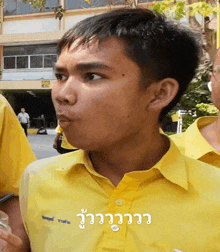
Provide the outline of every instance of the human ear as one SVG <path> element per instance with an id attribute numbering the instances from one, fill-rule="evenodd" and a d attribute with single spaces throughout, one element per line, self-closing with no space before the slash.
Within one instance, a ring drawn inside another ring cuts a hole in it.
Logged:
<path id="1" fill-rule="evenodd" d="M 157 82 L 156 82 L 149 86 L 149 92 L 152 92 L 152 98 L 148 104 L 147 110 L 161 110 L 169 104 L 175 97 L 176 96 L 179 89 L 179 84 L 175 79 L 171 78 L 167 78 Z"/>

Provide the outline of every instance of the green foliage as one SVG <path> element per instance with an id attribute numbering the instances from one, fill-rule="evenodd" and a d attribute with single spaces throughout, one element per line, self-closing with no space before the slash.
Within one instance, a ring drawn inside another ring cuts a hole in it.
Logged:
<path id="1" fill-rule="evenodd" d="M 187 112 L 189 112 L 189 114 L 182 115 L 182 132 L 184 132 L 197 118 L 207 116 L 217 116 L 219 115 L 219 111 L 215 106 L 214 104 L 210 103 L 199 103 L 201 104 L 196 104 L 194 113 L 192 110 Z M 172 115 L 176 113 L 176 110 L 171 110 L 173 111 L 169 112 L 167 116 L 171 118 L 171 114 Z M 174 134 L 172 133 L 170 132 L 170 134 Z"/>
<path id="2" fill-rule="evenodd" d="M 214 7 L 208 3 L 204 1 L 200 1 L 202 2 L 196 2 L 189 5 L 188 6 L 191 10 L 190 9 L 190 14 L 188 15 L 192 16 L 196 16 L 194 15 L 198 12 L 201 15 L 205 17 L 210 15 L 212 14 L 216 15 L 218 11 L 217 7 Z"/>
<path id="3" fill-rule="evenodd" d="M 19 0 L 19 1 L 26 3 L 30 3 L 33 9 L 37 9 L 41 10 L 45 7 L 46 3 L 46 0 Z M 60 6 L 56 7 L 54 7 L 55 18 L 59 18 L 57 19 L 61 20 L 65 12 L 65 10 L 62 6 L 61 4 Z M 3 6 L 4 0 L 0 0 L 0 6 Z M 18 1 L 18 0 L 14 0 L 14 1 Z M 87 0 L 85 1 L 89 1 L 91 0 Z"/>
<path id="4" fill-rule="evenodd" d="M 154 1 L 153 4 L 153 9 L 157 12 L 161 14 L 165 13 L 164 12 L 170 8 L 170 0 L 166 0 L 162 1 Z"/>
<path id="5" fill-rule="evenodd" d="M 180 109 L 188 112 L 188 114 L 182 116 L 182 131 L 184 132 L 197 118 L 205 116 L 216 116 L 218 113 L 218 109 L 212 104 L 211 97 L 211 93 L 208 89 L 207 84 L 209 77 L 209 75 L 212 64 L 211 62 L 206 62 L 200 66 L 197 71 L 196 75 L 189 85 L 187 89 L 181 97 L 180 101 L 174 109 L 166 115 L 171 118 L 172 115 L 176 113 L 176 111 Z"/>
<path id="6" fill-rule="evenodd" d="M 175 19 L 179 20 L 179 19 L 183 18 L 186 14 L 185 9 L 186 6 L 185 1 L 178 1 L 180 2 L 176 2 L 176 3 L 173 7 L 173 11 L 170 13 L 174 13 L 175 17 Z"/>
<path id="7" fill-rule="evenodd" d="M 188 110 L 196 111 L 196 105 L 200 103 L 210 103 L 211 101 L 211 95 L 208 89 L 206 84 L 203 82 L 191 82 L 188 87 L 188 88 L 184 93 L 181 98 L 179 103 L 177 104 L 177 108 L 180 109 L 189 111 Z"/>
<path id="8" fill-rule="evenodd" d="M 182 130 L 184 132 L 197 118 L 207 116 L 217 116 L 219 112 L 219 111 L 215 106 L 214 104 L 209 104 L 201 103 L 196 105 L 196 114 L 193 116 L 189 114 L 185 115 L 182 116 L 182 123 L 183 121 Z"/>
<path id="9" fill-rule="evenodd" d="M 192 115 L 188 114 L 184 115 L 182 117 L 182 132 L 183 132 L 199 117 L 193 117 Z"/>
<path id="10" fill-rule="evenodd" d="M 210 104 L 200 103 L 201 104 L 197 104 L 196 107 L 196 113 L 197 117 L 208 116 L 217 116 L 219 112 L 219 111 L 215 106 L 214 104 Z"/>
<path id="11" fill-rule="evenodd" d="M 154 1 L 153 4 L 153 9 L 159 13 L 162 14 L 167 14 L 172 16 L 177 20 L 181 19 L 182 18 L 186 15 L 186 11 L 189 11 L 189 16 L 195 16 L 197 12 L 198 13 L 204 17 L 208 16 L 212 14 L 216 15 L 218 11 L 216 6 L 212 6 L 212 5 L 204 1 L 201 1 L 197 2 L 187 5 L 185 0 L 178 0 L 180 1 L 172 0 L 165 0 L 163 1 Z"/>
<path id="12" fill-rule="evenodd" d="M 61 5 L 57 7 L 56 6 L 54 13 L 56 14 L 55 18 L 57 19 L 57 17 L 60 21 L 61 20 L 65 12 L 65 9 L 61 7 L 63 6 Z"/>
<path id="13" fill-rule="evenodd" d="M 32 7 L 32 8 L 41 10 L 45 7 L 46 3 L 46 0 L 13 0 L 16 1 L 20 1 L 26 3 L 30 3 Z M 0 0 L 0 5 L 3 5 L 4 1 L 5 0 Z"/>
<path id="14" fill-rule="evenodd" d="M 192 111 L 196 111 L 196 105 L 200 103 L 211 103 L 211 94 L 209 90 L 208 89 L 207 84 L 209 77 L 209 75 L 212 64 L 211 62 L 204 62 L 206 63 L 200 65 L 193 80 L 190 83 L 187 89 L 182 96 L 180 101 L 177 105 L 175 110 L 181 109 L 183 110 Z"/>
<path id="15" fill-rule="evenodd" d="M 179 103 L 177 105 L 168 115 L 170 116 L 180 109 L 183 110 L 188 111 L 189 114 L 185 115 L 182 116 L 183 123 L 182 127 L 183 133 L 198 117 L 207 116 L 212 116 L 217 115 L 218 111 L 212 103 L 211 98 L 211 92 L 209 91 L 207 86 L 208 78 L 212 64 L 211 62 L 205 62 L 204 64 L 200 65 L 200 66 L 197 71 L 195 78 L 192 80 L 187 89 L 182 96 Z"/>
<path id="16" fill-rule="evenodd" d="M 45 7 L 46 1 L 47 0 L 21 0 L 22 2 L 27 3 L 29 2 L 31 4 L 32 8 L 36 9 L 40 9 L 41 10 Z"/>

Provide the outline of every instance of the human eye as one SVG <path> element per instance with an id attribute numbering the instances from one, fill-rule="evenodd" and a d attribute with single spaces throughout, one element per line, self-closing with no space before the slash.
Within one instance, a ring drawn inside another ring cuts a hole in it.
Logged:
<path id="1" fill-rule="evenodd" d="M 68 79 L 67 78 L 65 75 L 56 73 L 55 74 L 56 79 L 60 81 L 64 81 Z"/>
<path id="2" fill-rule="evenodd" d="M 86 73 L 85 78 L 87 81 L 93 81 L 98 80 L 104 77 L 101 76 L 101 75 L 93 73 Z"/>

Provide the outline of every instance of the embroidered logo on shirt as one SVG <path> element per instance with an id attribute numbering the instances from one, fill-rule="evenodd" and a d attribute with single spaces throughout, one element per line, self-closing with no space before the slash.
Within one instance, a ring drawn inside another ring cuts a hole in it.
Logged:
<path id="1" fill-rule="evenodd" d="M 48 216 L 42 215 L 42 219 L 49 221 L 50 221 L 54 222 L 56 219 L 54 215 L 54 217 L 50 217 Z M 64 224 L 70 224 L 71 222 L 69 220 L 65 219 L 66 220 L 58 218 L 57 217 L 57 221 Z"/>

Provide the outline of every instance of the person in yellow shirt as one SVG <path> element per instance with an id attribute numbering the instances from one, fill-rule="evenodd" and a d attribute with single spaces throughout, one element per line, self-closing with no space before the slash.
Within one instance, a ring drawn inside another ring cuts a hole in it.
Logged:
<path id="1" fill-rule="evenodd" d="M 174 143 L 167 137 L 159 132 L 159 118 L 163 117 L 176 103 L 193 77 L 199 61 L 199 47 L 193 33 L 169 21 L 164 17 L 151 11 L 140 8 L 133 9 L 122 8 L 85 19 L 68 31 L 59 42 L 59 58 L 54 68 L 56 80 L 52 88 L 52 98 L 59 122 L 70 144 L 80 149 L 77 151 L 38 161 L 28 166 L 22 178 L 20 190 L 20 201 L 22 216 L 30 239 L 32 252 L 108 252 L 138 252 L 142 251 L 157 252 L 172 252 L 176 251 L 189 252 L 208 252 L 220 251 L 220 170 L 214 167 L 182 155 Z"/>
<path id="2" fill-rule="evenodd" d="M 184 155 L 191 157 L 220 168 L 220 116 L 216 117 L 205 117 L 199 118 L 191 125 L 188 128 L 184 133 L 180 134 L 176 134 L 171 136 L 172 140 L 176 143 Z M 211 76 L 211 80 L 212 100 L 215 106 L 220 110 L 220 99 L 219 101 L 220 93 L 220 47 L 215 54 L 215 60 L 213 66 L 213 70 Z"/>
<path id="3" fill-rule="evenodd" d="M 9 223 L 12 229 L 12 234 L 0 230 L 0 244 L 3 243 L 2 252 L 22 252 L 29 251 L 29 241 L 22 223 L 20 213 L 18 196 L 20 179 L 23 172 L 27 165 L 36 160 L 36 158 L 27 139 L 21 126 L 13 110 L 10 105 L 4 97 L 0 94 L 0 203 L 0 209 L 9 215 Z M 3 203 L 3 201 L 11 192 L 15 195 Z M 17 245 L 19 249 L 15 249 Z"/>
<path id="4" fill-rule="evenodd" d="M 58 125 L 55 130 L 56 131 L 56 135 L 54 140 L 53 147 L 54 148 L 61 154 L 67 153 L 78 149 L 76 148 L 70 144 L 66 138 L 66 137 L 62 129 L 59 124 Z"/>

